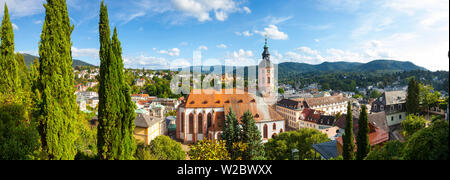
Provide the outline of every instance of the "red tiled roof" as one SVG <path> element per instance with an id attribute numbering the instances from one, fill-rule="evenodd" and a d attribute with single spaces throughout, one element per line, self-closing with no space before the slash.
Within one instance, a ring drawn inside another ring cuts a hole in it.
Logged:
<path id="1" fill-rule="evenodd" d="M 132 94 L 131 97 L 149 97 L 149 95 L 147 94 Z"/>
<path id="2" fill-rule="evenodd" d="M 369 134 L 369 142 L 371 146 L 374 146 L 385 142 L 389 140 L 389 134 L 385 131 L 379 128 L 376 128 L 375 126 L 374 132 L 370 133 Z M 342 137 L 338 137 L 336 140 L 342 145 L 343 145 L 343 141 Z M 356 143 L 356 139 L 354 139 L 355 144 Z M 355 145 L 355 149 L 356 151 L 356 147 Z"/>
<path id="3" fill-rule="evenodd" d="M 193 93 L 195 92 L 193 89 L 187 99 L 186 104 L 184 104 L 184 108 L 224 108 L 225 114 L 229 114 L 229 109 L 232 108 L 237 117 L 241 117 L 245 112 L 249 111 L 253 114 L 255 121 L 273 121 L 284 120 L 284 118 L 280 115 L 271 107 L 267 105 L 262 103 L 258 103 L 258 98 L 254 95 L 243 90 L 235 89 L 230 89 L 218 91 L 210 89 L 208 90 L 198 90 L 198 93 Z M 226 92 L 232 92 L 230 93 L 224 93 Z"/>

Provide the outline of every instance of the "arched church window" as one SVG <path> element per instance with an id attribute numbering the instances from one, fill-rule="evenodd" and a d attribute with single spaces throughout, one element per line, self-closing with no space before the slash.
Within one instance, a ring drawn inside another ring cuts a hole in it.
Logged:
<path id="1" fill-rule="evenodd" d="M 198 116 L 198 128 L 197 132 L 203 132 L 203 115 L 201 112 Z"/>
<path id="2" fill-rule="evenodd" d="M 263 138 L 266 139 L 268 138 L 268 128 L 267 124 L 265 124 L 263 130 Z"/>
<path id="3" fill-rule="evenodd" d="M 194 130 L 194 116 L 195 115 L 191 114 L 189 116 L 189 133 L 188 131 L 189 134 L 193 134 Z"/>

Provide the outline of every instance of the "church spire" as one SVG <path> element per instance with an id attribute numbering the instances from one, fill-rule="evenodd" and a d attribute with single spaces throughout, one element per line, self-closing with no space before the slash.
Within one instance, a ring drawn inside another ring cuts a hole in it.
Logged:
<path id="1" fill-rule="evenodd" d="M 266 33 L 265 38 L 265 46 L 263 47 L 268 48 L 268 35 Z"/>
<path id="2" fill-rule="evenodd" d="M 263 59 L 269 61 L 270 61 L 270 53 L 268 49 L 269 49 L 268 42 L 268 37 L 269 36 L 265 35 L 265 41 L 264 52 L 262 54 Z"/>

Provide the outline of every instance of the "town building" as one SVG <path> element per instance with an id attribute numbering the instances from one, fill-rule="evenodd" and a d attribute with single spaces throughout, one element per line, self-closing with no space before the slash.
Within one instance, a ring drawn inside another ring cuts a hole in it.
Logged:
<path id="1" fill-rule="evenodd" d="M 166 123 L 164 118 L 154 117 L 151 116 L 146 114 L 137 113 L 135 120 L 135 124 L 134 135 L 137 141 L 142 141 L 145 145 L 149 145 L 151 141 L 155 139 L 158 136 L 167 134 L 167 132 Z"/>
<path id="2" fill-rule="evenodd" d="M 284 99 L 280 101 L 279 101 L 276 106 L 276 111 L 286 120 L 286 124 L 288 128 L 295 129 L 300 129 L 299 121 L 300 117 L 300 115 L 305 108 L 307 106 L 302 102 L 296 101 L 289 99 Z"/>
<path id="3" fill-rule="evenodd" d="M 388 126 L 392 126 L 400 124 L 402 121 L 406 119 L 406 91 L 385 91 L 379 98 L 374 101 L 372 105 L 371 112 L 380 112 L 384 111 L 386 114 L 386 119 Z"/>
<path id="4" fill-rule="evenodd" d="M 216 90 L 212 89 L 200 90 L 192 90 L 188 97 L 177 109 L 176 132 L 176 138 L 186 143 L 194 143 L 200 140 L 207 139 L 216 140 L 220 139 L 226 115 L 232 110 L 236 115 L 239 121 L 243 114 L 248 111 L 253 115 L 256 125 L 261 133 L 262 141 L 266 142 L 273 137 L 285 131 L 285 120 L 281 115 L 277 113 L 273 106 L 276 102 L 274 75 L 275 69 L 271 61 L 266 38 L 262 60 L 258 67 L 258 92 L 251 92 L 241 89 L 230 89 Z"/>
<path id="5" fill-rule="evenodd" d="M 377 113 L 368 113 L 369 131 L 368 135 L 369 137 L 369 143 L 371 148 L 375 148 L 379 146 L 383 146 L 385 142 L 386 142 L 390 139 L 389 132 L 389 128 L 386 121 L 384 112 Z M 337 138 L 336 137 L 337 142 L 338 154 L 341 155 L 342 153 L 343 143 L 342 136 L 345 132 L 346 126 L 346 115 L 342 115 L 337 121 L 336 119 L 335 126 L 339 127 Z M 360 111 L 352 111 L 353 119 L 353 130 L 356 142 L 356 135 L 359 129 L 358 124 Z"/>
<path id="6" fill-rule="evenodd" d="M 196 142 L 205 138 L 215 140 L 220 139 L 225 119 L 225 115 L 229 113 L 230 107 L 235 114 L 239 120 L 246 111 L 250 111 L 253 115 L 264 142 L 266 142 L 274 136 L 285 131 L 285 119 L 280 115 L 269 105 L 265 104 L 264 99 L 252 93 L 246 92 L 242 90 L 234 89 L 232 94 L 225 94 L 226 90 L 218 91 L 212 90 L 202 90 L 202 93 L 195 93 L 191 92 L 189 96 L 185 102 L 179 106 L 177 113 L 177 139 L 179 139 L 186 143 L 191 142 Z"/>
<path id="7" fill-rule="evenodd" d="M 347 111 L 348 99 L 344 97 L 341 95 L 337 95 L 333 96 L 328 96 L 312 98 L 299 99 L 295 99 L 299 101 L 304 101 L 307 107 L 315 110 L 324 112 L 324 115 L 331 115 L 333 116 L 339 114 L 345 114 Z"/>

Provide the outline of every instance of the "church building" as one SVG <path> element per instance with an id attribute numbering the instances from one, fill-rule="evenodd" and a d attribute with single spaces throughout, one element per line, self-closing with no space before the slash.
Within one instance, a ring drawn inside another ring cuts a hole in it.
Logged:
<path id="1" fill-rule="evenodd" d="M 273 109 L 276 101 L 274 66 L 270 59 L 270 55 L 266 36 L 266 42 L 264 47 L 264 51 L 262 55 L 262 60 L 259 64 L 258 69 L 258 92 L 253 93 L 242 89 L 224 89 L 219 91 L 212 89 L 201 90 L 201 94 L 193 90 L 189 95 L 177 109 L 176 132 L 176 138 L 185 143 L 195 143 L 203 139 L 220 140 L 221 135 L 224 124 L 225 118 L 231 108 L 239 121 L 245 112 L 250 111 L 253 115 L 258 128 L 261 133 L 262 141 L 265 142 L 277 135 L 285 131 L 285 119 Z M 232 93 L 224 93 L 226 92 L 234 92 Z"/>

